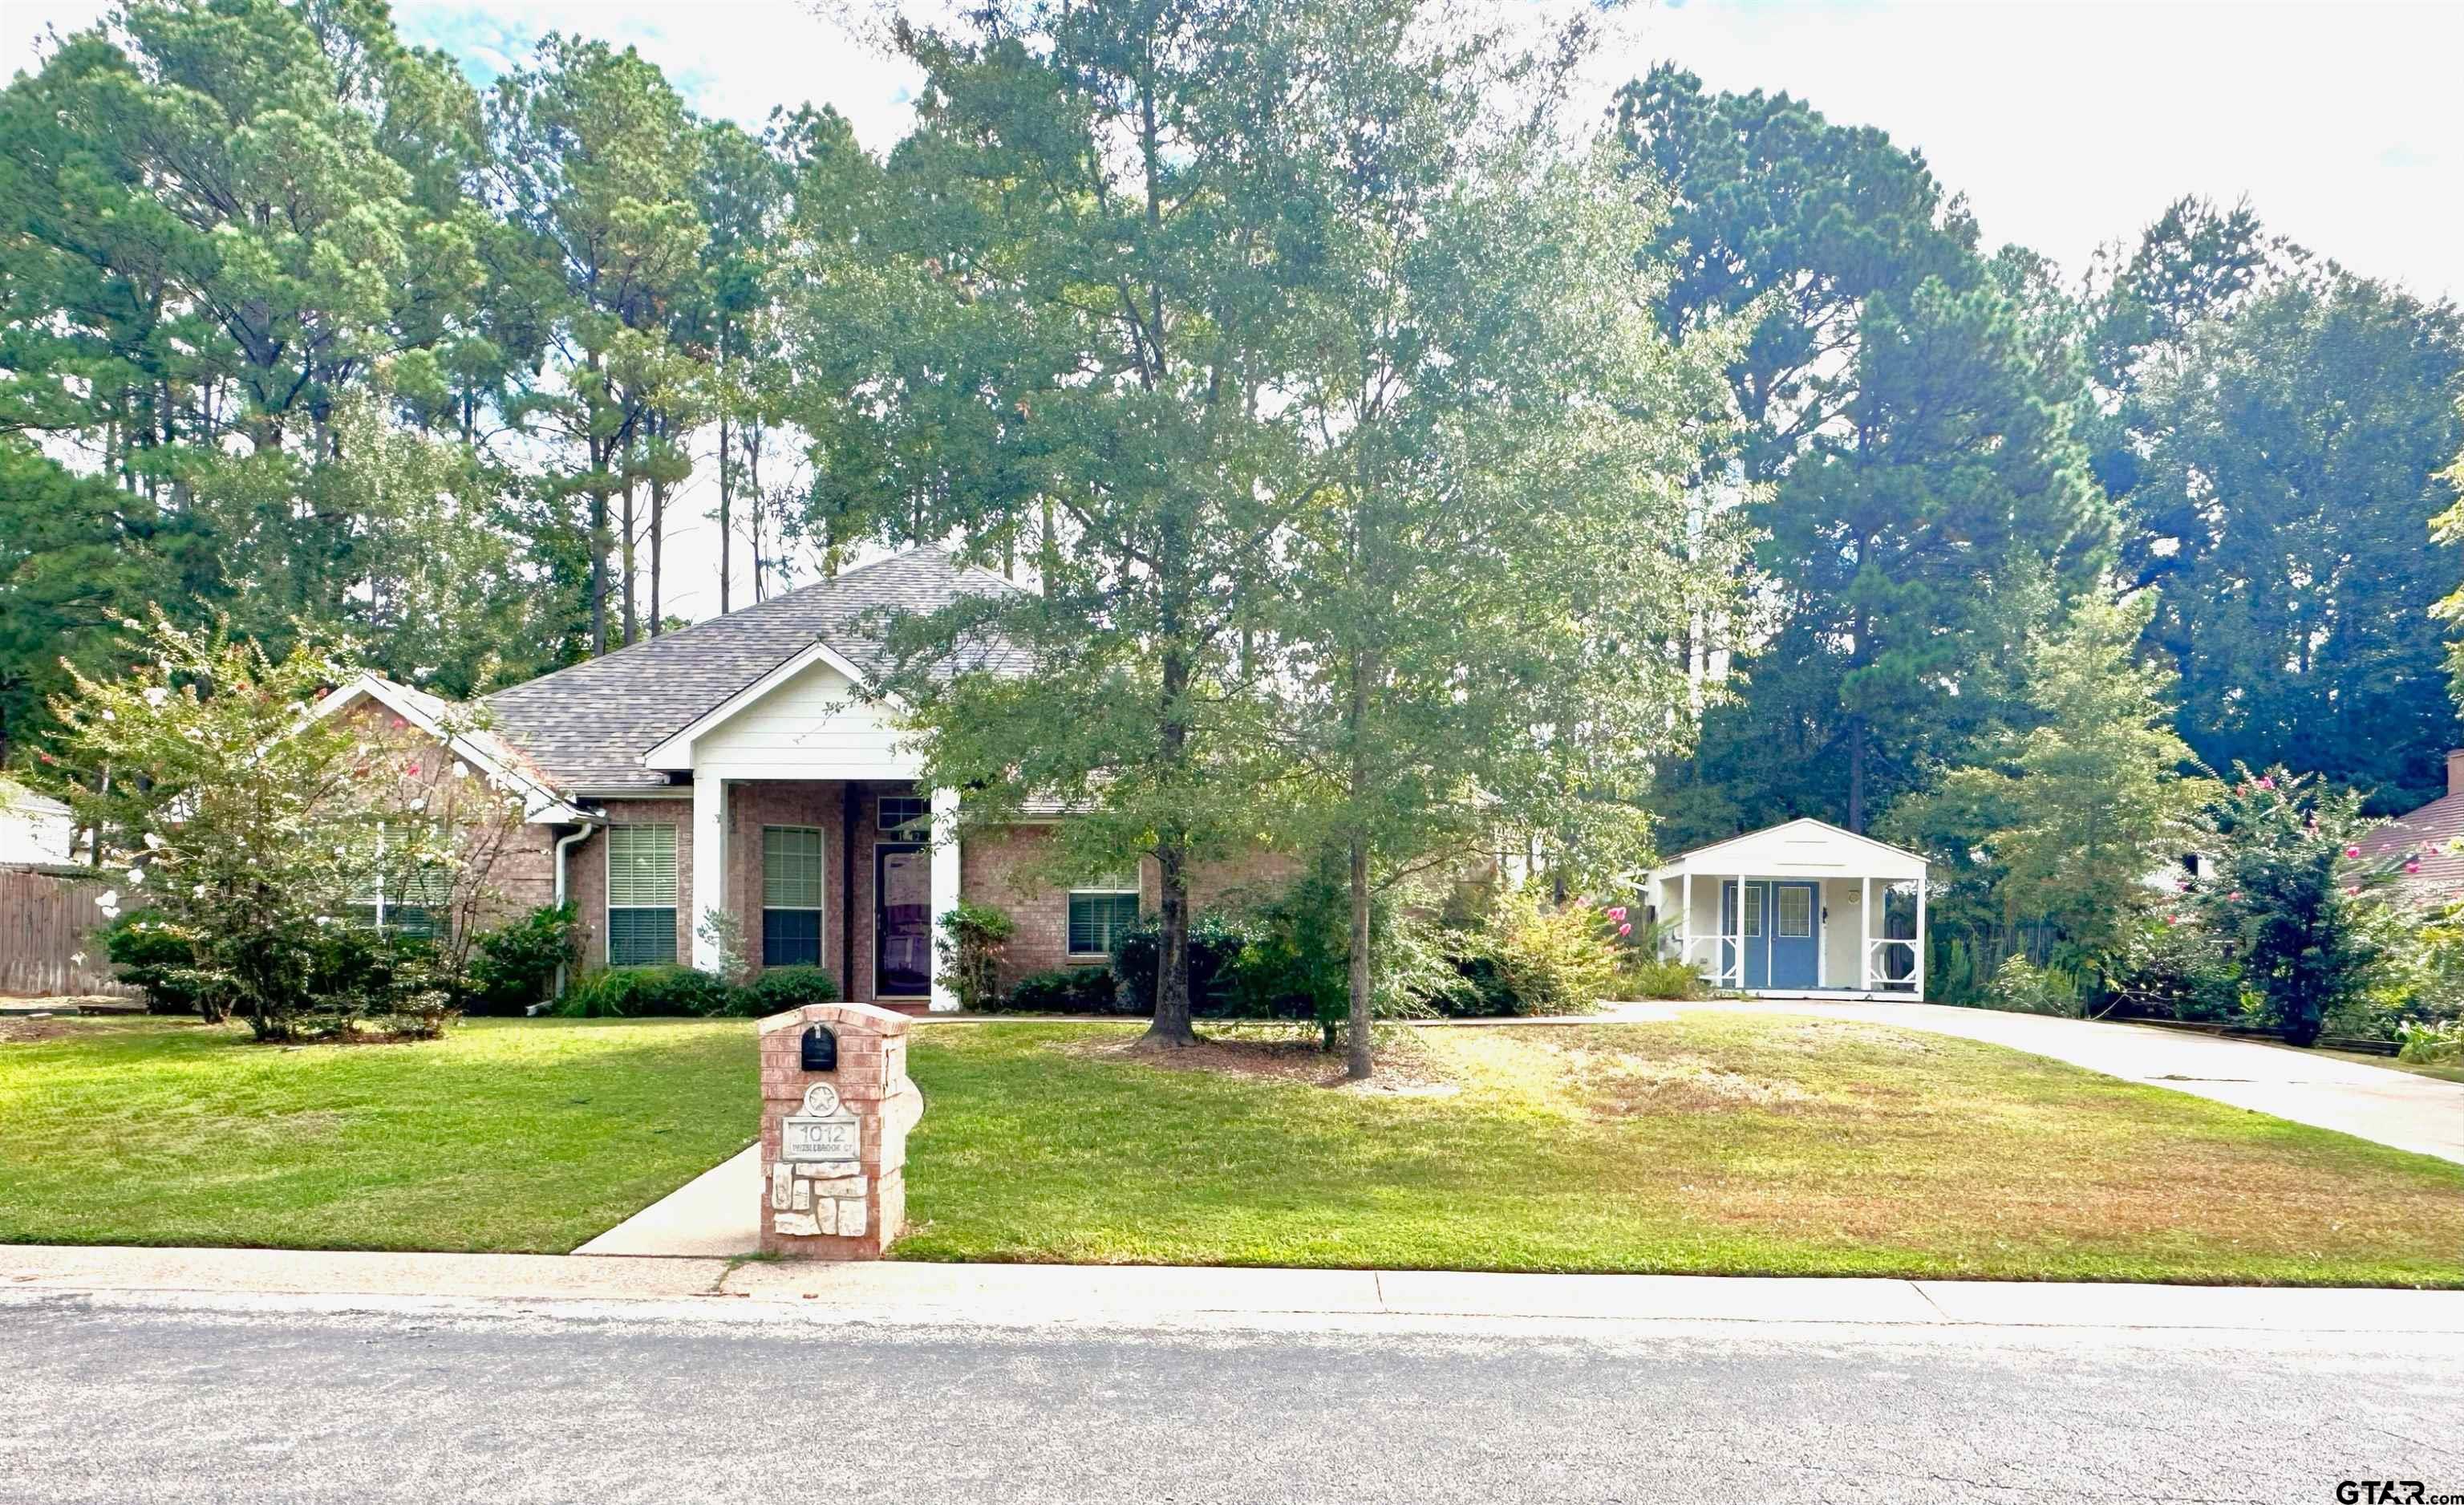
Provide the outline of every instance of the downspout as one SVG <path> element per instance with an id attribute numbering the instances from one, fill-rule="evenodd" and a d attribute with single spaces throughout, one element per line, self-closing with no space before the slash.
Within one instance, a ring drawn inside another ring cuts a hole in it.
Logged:
<path id="1" fill-rule="evenodd" d="M 572 847 L 589 835 L 593 828 L 585 824 L 577 827 L 572 832 L 558 839 L 554 846 L 554 904 L 560 908 L 566 903 L 568 893 L 568 855 Z M 556 974 L 551 1002 L 563 996 L 568 983 L 568 964 L 561 962 Z M 547 1002 L 531 1006 L 525 1012 L 535 1017 L 548 1007 Z"/>

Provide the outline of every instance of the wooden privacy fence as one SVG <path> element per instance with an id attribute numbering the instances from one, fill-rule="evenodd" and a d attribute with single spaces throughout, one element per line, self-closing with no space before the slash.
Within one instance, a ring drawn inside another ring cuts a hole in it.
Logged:
<path id="1" fill-rule="evenodd" d="M 138 990 L 118 982 L 95 930 L 106 922 L 97 901 L 109 886 L 102 876 L 78 870 L 0 867 L 0 996 L 43 997 L 83 995 L 137 996 Z"/>

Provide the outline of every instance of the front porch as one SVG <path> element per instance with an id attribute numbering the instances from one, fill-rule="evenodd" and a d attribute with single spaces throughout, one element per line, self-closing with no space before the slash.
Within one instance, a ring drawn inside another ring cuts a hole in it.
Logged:
<path id="1" fill-rule="evenodd" d="M 1858 1000 L 1924 998 L 1926 867 L 1922 857 L 1807 818 L 1689 852 L 1653 872 L 1645 881 L 1645 901 L 1664 955 L 1690 963 L 1713 987 L 1767 998 Z"/>

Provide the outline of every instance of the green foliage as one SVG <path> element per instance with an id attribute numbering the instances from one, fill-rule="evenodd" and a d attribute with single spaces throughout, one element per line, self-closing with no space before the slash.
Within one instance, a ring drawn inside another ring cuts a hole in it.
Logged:
<path id="1" fill-rule="evenodd" d="M 2240 968 L 2226 939 L 2199 924 L 2184 922 L 2179 909 L 2165 915 L 2148 917 L 2126 938 L 2108 973 L 2107 988 L 2118 1000 L 2156 1016 L 2194 1021 L 2239 1022 L 2248 1019 Z"/>
<path id="2" fill-rule="evenodd" d="M 835 979 L 825 968 L 810 965 L 763 967 L 739 988 L 722 1012 L 759 1017 L 816 1004 L 838 1002 L 840 994 Z"/>
<path id="3" fill-rule="evenodd" d="M 1649 1000 L 1699 1001 L 1710 997 L 1710 989 L 1697 965 L 1678 959 L 1628 952 L 1618 972 L 1615 990 L 1621 999 Z"/>
<path id="4" fill-rule="evenodd" d="M 709 1017 L 751 1012 L 739 1003 L 746 993 L 715 974 L 681 965 L 602 968 L 574 981 L 554 1011 L 562 1016 L 583 1018 L 630 1018 L 659 1016 Z"/>
<path id="5" fill-rule="evenodd" d="M 164 917 L 150 908 L 122 913 L 98 933 L 107 958 L 116 965 L 118 980 L 143 990 L 149 1014 L 196 1015 L 217 1023 L 229 1015 L 217 1011 L 220 994 L 195 986 L 187 976 L 195 962 L 190 945 L 164 923 Z"/>
<path id="6" fill-rule="evenodd" d="M 519 1013 L 549 997 L 559 973 L 577 963 L 579 952 L 579 922 L 574 904 L 539 907 L 476 938 L 471 970 L 471 1011 L 495 1014 Z"/>
<path id="7" fill-rule="evenodd" d="M 2038 967 L 2024 957 L 2015 955 L 2005 959 L 1985 990 L 1982 1001 L 1985 1007 L 2005 1011 L 2076 1017 L 2082 1013 L 2080 987 L 2077 974 L 2061 967 Z"/>
<path id="8" fill-rule="evenodd" d="M 1016 927 L 1013 918 L 997 907 L 961 902 L 942 916 L 935 948 L 941 963 L 941 978 L 963 1010 L 981 1010 L 998 995 L 998 966 Z"/>
<path id="9" fill-rule="evenodd" d="M 1466 956 L 1491 966 L 1516 1015 L 1545 1015 L 1588 1012 L 1616 991 L 1621 959 L 1613 932 L 1600 912 L 1579 898 L 1560 904 L 1547 903 L 1537 883 L 1499 888 L 1485 928 L 1468 939 Z"/>
<path id="10" fill-rule="evenodd" d="M 2399 1026 L 2398 1036 L 2400 1041 L 2399 1059 L 2415 1064 L 2441 1064 L 2464 1062 L 2464 1021 L 2451 1020 L 2436 1022 L 2407 1022 Z"/>
<path id="11" fill-rule="evenodd" d="M 2257 774 L 2237 764 L 2234 780 L 2206 811 L 2214 845 L 2212 871 L 2204 872 L 2189 899 L 2200 921 L 2219 938 L 2260 1005 L 2260 1022 L 2299 1047 L 2313 1044 L 2327 1017 L 2363 1000 L 2387 956 L 2382 907 L 2374 892 L 2393 881 L 2391 866 L 2364 867 L 2355 839 L 2370 825 L 2360 813 L 2361 796 L 2277 766 Z"/>
<path id="12" fill-rule="evenodd" d="M 1187 970 L 1184 984 L 1194 1018 L 1242 1017 L 1239 961 L 1251 940 L 1251 929 L 1240 917 L 1209 910 L 1193 917 L 1187 928 Z M 1153 1016 L 1159 988 L 1164 930 L 1156 917 L 1149 916 L 1115 941 L 1111 969 L 1117 984 L 1118 1012 Z"/>
<path id="13" fill-rule="evenodd" d="M 2151 593 L 2119 603 L 2095 594 L 2075 601 L 2065 620 L 2030 639 L 2022 661 L 2020 697 L 2010 722 L 1982 739 L 1971 765 L 1949 770 L 1936 790 L 1903 801 L 1880 826 L 1886 837 L 1927 851 L 1948 881 L 1929 918 L 1936 934 L 1971 933 L 1971 943 L 1983 957 L 2042 959 L 2051 950 L 2101 975 L 2139 931 L 2160 897 L 2144 880 L 2195 846 L 2194 815 L 2211 784 L 2183 776 L 2190 752 L 2175 732 L 2166 698 L 2173 675 L 2142 662 L 2139 642 L 2157 607 Z"/>
<path id="14" fill-rule="evenodd" d="M 1025 1013 L 1091 1014 L 1121 1013 L 1118 985 L 1109 966 L 1089 966 L 1053 968 L 1025 976 L 1007 993 L 989 1005 L 996 1011 Z"/>
<path id="15" fill-rule="evenodd" d="M 2441 680 L 2445 644 L 2431 607 L 2464 587 L 2464 554 L 2422 547 L 2426 531 L 2464 495 L 2452 466 L 2464 447 L 2464 312 L 2284 250 L 2248 289 L 2142 358 L 2125 391 L 2133 452 L 2129 578 L 2162 584 L 2165 603 L 2147 636 L 2181 671 L 2181 732 L 2205 764 L 2287 764 L 2364 791 L 2382 813 L 2406 811 L 2444 791 L 2442 753 L 2464 742 L 2464 722 Z"/>
<path id="16" fill-rule="evenodd" d="M 73 677 L 74 692 L 52 702 L 64 755 L 44 755 L 47 776 L 124 869 L 122 884 L 100 896 L 106 917 L 140 896 L 158 913 L 148 927 L 190 949 L 175 979 L 209 1016 L 238 1013 L 263 1040 L 287 1040 L 351 1028 L 361 1016 L 404 1013 L 430 1020 L 465 990 L 468 921 L 487 896 L 490 867 L 522 819 L 520 801 L 474 780 L 448 779 L 435 757 L 355 719 L 315 714 L 327 687 L 351 677 L 340 661 L 305 643 L 277 661 L 225 630 L 188 633 L 159 616 L 145 637 L 152 658 L 120 680 Z M 332 955 L 368 896 L 417 894 L 443 932 L 419 957 L 336 963 Z"/>

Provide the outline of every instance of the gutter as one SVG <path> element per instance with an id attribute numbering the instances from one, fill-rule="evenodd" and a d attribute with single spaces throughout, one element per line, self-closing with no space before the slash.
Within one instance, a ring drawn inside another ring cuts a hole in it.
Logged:
<path id="1" fill-rule="evenodd" d="M 567 834 L 558 838 L 554 846 L 554 903 L 561 907 L 566 902 L 569 890 L 567 858 L 571 848 L 589 835 L 594 828 L 588 824 L 583 824 Z M 561 963 L 558 967 L 551 1000 L 531 1006 L 525 1011 L 527 1016 L 537 1016 L 565 993 L 568 980 L 568 965 Z"/>

